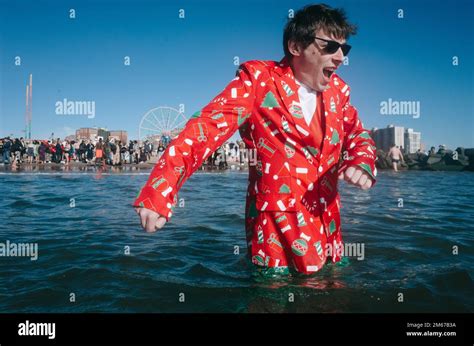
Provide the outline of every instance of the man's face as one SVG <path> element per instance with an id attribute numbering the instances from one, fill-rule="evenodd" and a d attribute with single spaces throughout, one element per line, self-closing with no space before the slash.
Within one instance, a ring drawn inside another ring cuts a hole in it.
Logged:
<path id="1" fill-rule="evenodd" d="M 303 82 L 316 91 L 321 92 L 328 88 L 332 73 L 342 64 L 344 56 L 340 47 L 335 53 L 331 54 L 327 53 L 324 49 L 328 43 L 319 39 L 315 39 L 306 49 L 300 51 L 299 56 L 294 56 L 293 59 L 297 59 L 299 60 L 295 67 L 300 69 L 300 71 L 306 78 Z M 322 39 L 335 41 L 341 44 L 345 44 L 345 39 L 338 39 L 326 34 L 322 29 L 316 32 L 315 36 Z"/>

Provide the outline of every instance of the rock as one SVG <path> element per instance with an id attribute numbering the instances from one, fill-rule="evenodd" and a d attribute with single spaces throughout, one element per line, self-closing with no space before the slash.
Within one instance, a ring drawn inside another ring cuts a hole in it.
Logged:
<path id="1" fill-rule="evenodd" d="M 470 148 L 468 149 L 464 149 L 464 155 L 468 157 L 469 157 L 470 160 L 473 160 L 474 158 L 474 148 Z"/>
<path id="2" fill-rule="evenodd" d="M 442 161 L 443 157 L 441 154 L 437 154 L 429 156 L 426 162 L 426 164 L 430 166 L 431 165 L 436 164 Z"/>
<path id="3" fill-rule="evenodd" d="M 391 162 L 387 159 L 386 154 L 383 150 L 379 149 L 376 153 L 377 157 L 376 166 L 378 169 L 388 169 L 392 167 Z"/>
<path id="4" fill-rule="evenodd" d="M 465 168 L 465 170 L 470 171 L 474 171 L 474 148 L 470 148 L 466 149 L 462 148 L 457 148 L 459 149 L 463 149 L 463 153 L 466 158 L 467 156 L 468 164 Z"/>
<path id="5" fill-rule="evenodd" d="M 427 155 L 423 153 L 419 153 L 404 155 L 404 157 L 406 164 L 400 164 L 399 169 L 407 168 L 411 170 L 425 170 L 448 171 L 461 171 L 465 170 L 470 171 L 474 171 L 474 148 L 467 149 L 459 147 L 454 151 L 442 148 L 435 154 Z M 385 152 L 379 149 L 377 152 L 377 158 L 376 165 L 378 169 L 391 169 L 393 165 Z"/>

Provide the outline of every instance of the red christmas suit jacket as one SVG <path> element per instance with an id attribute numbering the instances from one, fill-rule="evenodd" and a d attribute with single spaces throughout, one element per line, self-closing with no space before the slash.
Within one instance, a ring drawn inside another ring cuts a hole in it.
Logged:
<path id="1" fill-rule="evenodd" d="M 195 170 L 221 145 L 239 130 L 248 148 L 256 149 L 256 165 L 249 165 L 249 181 L 246 204 L 246 234 L 250 259 L 254 264 L 284 273 L 291 268 L 306 274 L 318 271 L 330 257 L 333 263 L 341 260 L 342 244 L 340 213 L 340 200 L 337 187 L 339 172 L 352 165 L 360 167 L 370 175 L 375 183 L 376 170 L 375 165 L 376 156 L 374 143 L 358 118 L 357 111 L 350 103 L 350 87 L 335 73 L 331 76 L 330 87 L 322 93 L 321 121 L 324 127 L 322 142 L 317 144 L 304 118 L 293 73 L 285 58 L 280 63 L 272 61 L 249 61 L 240 66 L 235 77 L 225 89 L 200 111 L 194 114 L 180 134 L 171 142 L 153 170 L 148 180 L 139 193 L 134 205 L 150 209 L 162 215 L 169 221 L 176 203 L 178 191 Z"/>

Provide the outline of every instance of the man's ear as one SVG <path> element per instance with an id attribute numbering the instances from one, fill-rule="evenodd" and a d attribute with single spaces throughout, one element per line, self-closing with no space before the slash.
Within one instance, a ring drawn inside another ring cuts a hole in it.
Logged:
<path id="1" fill-rule="evenodd" d="M 295 56 L 300 56 L 301 52 L 301 48 L 299 44 L 295 42 L 290 40 L 289 42 L 288 40 L 288 49 L 291 54 Z"/>

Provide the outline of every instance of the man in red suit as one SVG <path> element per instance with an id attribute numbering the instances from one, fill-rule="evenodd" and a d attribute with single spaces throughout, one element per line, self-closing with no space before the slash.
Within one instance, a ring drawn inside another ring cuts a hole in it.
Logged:
<path id="1" fill-rule="evenodd" d="M 340 200 L 337 187 L 338 177 L 363 189 L 369 189 L 375 182 L 375 146 L 367 131 L 363 127 L 356 110 L 349 102 L 350 88 L 335 72 L 351 48 L 346 41 L 356 28 L 347 22 L 344 11 L 323 5 L 312 5 L 299 10 L 285 27 L 283 42 L 285 57 L 282 61 L 249 61 L 240 66 L 235 77 L 225 89 L 200 111 L 193 115 L 177 138 L 173 140 L 154 168 L 147 182 L 141 190 L 134 204 L 144 229 L 149 233 L 161 228 L 171 217 L 179 189 L 194 171 L 220 146 L 238 130 L 249 148 L 255 148 L 257 155 L 257 164 L 249 167 L 249 182 L 246 205 L 246 232 L 249 256 L 254 264 L 285 274 L 291 269 L 308 274 L 319 271 L 328 259 L 335 263 L 341 259 L 342 245 L 340 218 Z"/>

